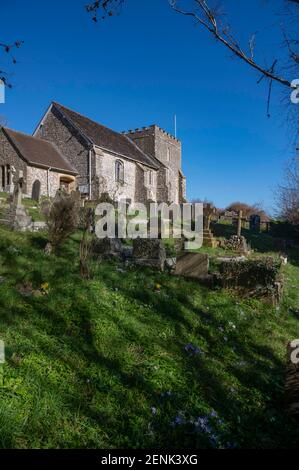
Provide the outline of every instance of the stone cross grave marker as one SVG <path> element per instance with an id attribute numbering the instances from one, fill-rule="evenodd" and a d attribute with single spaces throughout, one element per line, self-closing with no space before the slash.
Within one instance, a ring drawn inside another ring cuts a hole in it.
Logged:
<path id="1" fill-rule="evenodd" d="M 16 169 L 13 174 L 14 191 L 13 194 L 13 202 L 16 206 L 20 206 L 22 205 L 23 187 L 23 186 L 25 182 L 22 171 L 16 172 Z"/>
<path id="2" fill-rule="evenodd" d="M 241 236 L 242 226 L 242 219 L 243 213 L 241 209 L 238 214 L 237 232 L 237 234 L 238 238 L 239 237 Z"/>
<path id="3" fill-rule="evenodd" d="M 28 216 L 27 212 L 25 208 L 22 204 L 23 190 L 25 182 L 22 171 L 14 171 L 13 176 L 14 189 L 12 201 L 10 205 L 9 215 L 11 227 L 16 230 L 24 231 L 30 228 L 32 224 L 32 217 Z"/>

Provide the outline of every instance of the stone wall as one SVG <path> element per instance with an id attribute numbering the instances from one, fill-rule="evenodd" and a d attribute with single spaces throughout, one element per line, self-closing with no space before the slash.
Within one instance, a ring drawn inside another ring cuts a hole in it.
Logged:
<path id="1" fill-rule="evenodd" d="M 28 166 L 27 171 L 27 194 L 30 198 L 32 195 L 32 188 L 35 181 L 39 181 L 41 184 L 40 195 L 54 197 L 56 193 L 60 186 L 60 177 L 63 176 L 59 172 L 49 171 L 49 177 L 47 170 L 42 169 Z"/>
<path id="2" fill-rule="evenodd" d="M 157 201 L 160 202 L 166 202 L 170 201 L 169 192 L 169 185 L 168 187 L 169 179 L 169 173 L 167 172 L 167 168 L 163 167 L 162 166 L 158 172 L 157 179 Z"/>
<path id="3" fill-rule="evenodd" d="M 135 202 L 136 176 L 136 164 L 130 161 L 97 149 L 96 151 L 95 164 L 96 177 L 98 178 L 99 184 L 99 195 L 107 192 L 111 198 L 116 200 L 121 199 L 129 199 Z M 124 166 L 124 183 L 116 183 L 115 178 L 115 165 L 116 161 L 121 161 Z"/>
<path id="4" fill-rule="evenodd" d="M 186 178 L 181 174 L 183 173 L 179 173 L 179 202 L 181 203 L 186 202 Z"/>
<path id="5" fill-rule="evenodd" d="M 158 172 L 143 165 L 136 163 L 136 182 L 135 201 L 141 203 L 153 202 L 157 201 L 157 190 L 158 176 Z"/>
<path id="6" fill-rule="evenodd" d="M 140 164 L 136 163 L 136 175 L 135 196 L 135 202 L 139 203 L 143 203 L 147 202 L 148 198 L 148 190 L 146 186 L 146 178 L 147 176 L 145 172 L 145 168 Z M 154 192 L 156 193 L 155 189 Z"/>
<path id="7" fill-rule="evenodd" d="M 36 131 L 35 136 L 51 142 L 55 144 L 63 155 L 67 158 L 72 165 L 77 170 L 78 174 L 77 180 L 78 185 L 89 185 L 89 154 L 88 145 L 80 135 L 76 129 L 71 126 L 67 120 L 63 118 L 59 111 L 53 106 L 46 116 L 42 124 Z M 95 156 L 92 151 L 92 175 L 94 178 L 95 172 Z"/>
<path id="8" fill-rule="evenodd" d="M 159 160 L 169 170 L 166 172 L 161 171 L 158 177 L 158 190 L 157 199 L 158 199 L 164 202 L 180 202 L 180 189 L 179 172 L 181 169 L 181 142 L 177 139 L 156 125 L 154 125 L 149 127 L 127 132 L 126 135 L 136 143 L 143 151 Z"/>
<path id="9" fill-rule="evenodd" d="M 43 124 L 36 132 L 36 136 L 52 142 L 58 147 L 60 151 L 70 162 L 78 172 L 77 182 L 79 186 L 89 187 L 89 155 L 91 155 L 91 172 L 92 196 L 95 200 L 104 192 L 108 192 L 111 197 L 126 198 L 138 202 L 144 202 L 151 200 L 162 202 L 182 202 L 185 191 L 185 181 L 180 177 L 181 163 L 181 145 L 180 141 L 155 125 L 150 127 L 128 132 L 127 135 L 146 153 L 163 163 L 159 171 L 152 170 L 153 183 L 149 184 L 148 174 L 149 169 L 130 160 L 121 158 L 109 152 L 105 152 L 100 149 L 92 150 L 90 154 L 89 145 L 73 126 L 66 120 L 56 108 L 52 107 L 44 119 Z M 115 183 L 115 162 L 118 158 L 124 165 L 124 184 L 120 185 Z"/>
<path id="10" fill-rule="evenodd" d="M 0 191 L 2 190 L 9 191 L 10 189 L 6 184 L 4 188 L 2 186 L 2 178 L 1 167 L 8 165 L 13 166 L 18 171 L 23 171 L 24 178 L 27 179 L 27 166 L 23 159 L 19 155 L 11 144 L 8 140 L 2 129 L 0 127 Z M 24 193 L 27 193 L 27 189 L 26 184 L 24 188 Z"/>

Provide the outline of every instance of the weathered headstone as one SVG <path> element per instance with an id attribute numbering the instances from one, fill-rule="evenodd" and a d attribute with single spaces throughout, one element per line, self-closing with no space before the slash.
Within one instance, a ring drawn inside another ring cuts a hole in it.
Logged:
<path id="1" fill-rule="evenodd" d="M 247 242 L 244 236 L 233 235 L 228 239 L 223 241 L 222 244 L 224 248 L 233 251 L 240 253 L 248 253 L 250 250 L 247 244 Z"/>
<path id="2" fill-rule="evenodd" d="M 261 218 L 260 216 L 256 214 L 252 214 L 250 217 L 250 230 L 260 232 L 261 228 Z"/>
<path id="3" fill-rule="evenodd" d="M 176 275 L 182 276 L 190 278 L 200 279 L 208 274 L 209 266 L 209 257 L 207 254 L 187 252 L 178 257 L 174 273 Z"/>
<path id="4" fill-rule="evenodd" d="M 100 239 L 97 238 L 94 243 L 93 248 L 93 252 L 97 255 L 102 255 L 100 256 L 107 258 L 112 257 L 121 257 L 122 255 L 122 244 L 120 240 L 121 239 L 116 238 L 114 239 L 110 238 L 106 238 Z"/>
<path id="5" fill-rule="evenodd" d="M 138 238 L 133 240 L 133 259 L 135 264 L 153 267 L 163 271 L 166 259 L 166 252 L 165 247 L 162 240 L 158 239 L 144 239 Z"/>
<path id="6" fill-rule="evenodd" d="M 23 172 L 19 171 L 19 172 L 14 174 L 13 182 L 14 184 L 14 189 L 12 201 L 10 204 L 9 215 L 10 225 L 14 230 L 18 230 L 25 231 L 30 229 L 32 225 L 32 218 L 28 214 L 25 208 L 22 203 L 23 189 L 25 182 L 25 180 L 23 176 Z"/>
<path id="7" fill-rule="evenodd" d="M 32 187 L 32 199 L 38 202 L 40 201 L 41 189 L 41 182 L 39 180 L 35 180 Z"/>

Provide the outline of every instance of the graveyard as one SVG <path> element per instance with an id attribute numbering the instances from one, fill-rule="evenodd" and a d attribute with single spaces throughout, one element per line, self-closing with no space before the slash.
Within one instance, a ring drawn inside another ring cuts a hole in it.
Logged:
<path id="1" fill-rule="evenodd" d="M 214 458 L 248 461 L 265 451 L 298 451 L 299 445 L 299 82 L 299 0 L 237 2 L 228 0 L 130 0 L 22 1 L 1 2 L 0 81 L 0 455 L 7 463 L 76 466 L 120 465 L 132 468 L 142 465 L 175 464 L 210 466 Z"/>
<path id="2" fill-rule="evenodd" d="M 294 240 L 275 236 L 269 231 L 256 227 L 256 220 L 247 226 L 240 213 L 231 223 L 220 220 L 209 205 L 204 209 L 204 244 L 195 252 L 182 253 L 173 240 L 135 241 L 131 244 L 97 242 L 88 262 L 89 268 L 87 277 L 80 272 L 82 237 L 83 230 L 80 226 L 50 255 L 45 251 L 49 235 L 40 203 L 22 198 L 21 181 L 12 197 L 4 193 L 0 194 L 0 301 L 2 337 L 7 345 L 6 362 L 1 369 L 1 388 L 0 435 L 2 448 L 151 448 L 298 448 L 299 438 L 298 415 L 290 415 L 286 405 L 286 347 L 289 341 L 298 336 L 298 312 L 299 249 Z M 246 281 L 258 278 L 258 286 Z M 287 258 L 286 264 L 282 259 L 282 251 Z"/>

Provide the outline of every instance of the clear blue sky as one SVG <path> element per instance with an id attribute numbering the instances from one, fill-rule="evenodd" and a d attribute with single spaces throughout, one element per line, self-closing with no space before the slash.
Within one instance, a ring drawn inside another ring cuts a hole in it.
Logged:
<path id="1" fill-rule="evenodd" d="M 252 203 L 263 202 L 267 209 L 273 208 L 273 189 L 281 177 L 283 165 L 291 154 L 290 135 L 284 124 L 284 110 L 281 104 L 277 85 L 272 106 L 272 119 L 266 117 L 267 84 L 256 85 L 257 75 L 213 41 L 209 35 L 193 25 L 192 21 L 171 11 L 166 0 L 129 0 L 121 15 L 95 25 L 83 9 L 88 0 L 53 0 L 38 2 L 34 0 L 1 0 L 1 42 L 23 39 L 26 43 L 17 53 L 18 65 L 9 65 L 13 89 L 7 93 L 6 105 L 0 105 L 0 114 L 5 116 L 10 127 L 31 133 L 51 100 L 55 100 L 119 131 L 156 123 L 172 133 L 174 117 L 177 113 L 178 135 L 183 144 L 183 169 L 187 177 L 188 198 L 207 198 L 222 208 L 236 200 Z M 258 57 L 264 64 L 265 58 L 274 59 L 270 52 L 279 46 L 278 26 L 281 19 L 275 15 L 273 2 L 277 11 L 281 0 L 270 2 L 262 0 L 241 1 L 225 0 L 233 28 L 246 45 L 250 33 L 257 31 Z M 0 61 L 8 66 L 2 55 Z"/>

